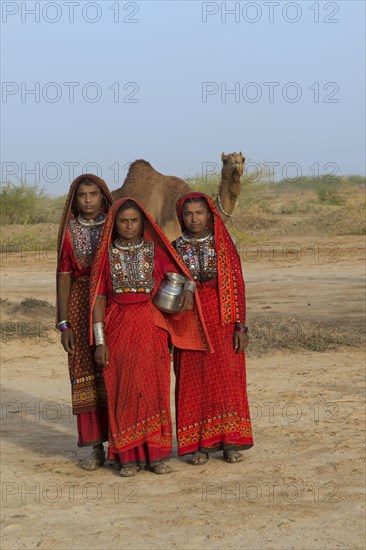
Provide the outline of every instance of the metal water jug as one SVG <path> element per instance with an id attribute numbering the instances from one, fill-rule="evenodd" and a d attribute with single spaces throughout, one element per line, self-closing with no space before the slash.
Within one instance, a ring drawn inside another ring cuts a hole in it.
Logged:
<path id="1" fill-rule="evenodd" d="M 165 274 L 165 279 L 161 282 L 157 292 L 153 299 L 153 303 L 158 309 L 167 313 L 173 313 L 178 312 L 182 309 L 179 305 L 186 278 L 176 273 L 169 272 Z"/>

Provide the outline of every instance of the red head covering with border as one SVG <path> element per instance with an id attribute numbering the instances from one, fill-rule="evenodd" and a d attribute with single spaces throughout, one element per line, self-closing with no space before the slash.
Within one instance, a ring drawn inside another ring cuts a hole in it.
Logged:
<path id="1" fill-rule="evenodd" d="M 131 201 L 137 205 L 144 214 L 145 218 L 143 222 L 143 239 L 148 242 L 153 242 L 164 250 L 171 258 L 179 271 L 188 278 L 192 280 L 192 275 L 186 268 L 175 250 L 163 232 L 141 203 L 132 197 L 125 197 L 114 202 L 107 215 L 99 245 L 95 254 L 92 268 L 90 290 L 91 314 L 96 301 L 102 275 L 106 262 L 109 261 L 108 250 L 111 243 L 115 219 L 119 208 L 127 201 Z M 156 324 L 170 333 L 174 345 L 186 349 L 212 350 L 210 339 L 205 325 L 198 293 L 195 291 L 195 306 L 193 310 L 175 314 L 165 314 L 154 308 Z M 92 318 L 91 316 L 90 327 L 90 334 L 91 344 L 93 341 Z"/>
<path id="2" fill-rule="evenodd" d="M 72 211 L 72 208 L 78 186 L 83 179 L 88 179 L 94 182 L 101 190 L 109 207 L 113 202 L 113 198 L 105 181 L 94 174 L 83 174 L 74 179 L 70 186 L 61 217 L 60 222 L 57 241 L 57 261 L 56 278 L 59 271 L 59 264 L 61 256 L 61 253 L 69 220 L 75 217 Z M 59 321 L 58 302 L 56 304 L 56 325 Z M 101 212 L 105 212 L 102 206 Z"/>
<path id="3" fill-rule="evenodd" d="M 208 225 L 214 234 L 217 257 L 218 282 L 219 292 L 221 324 L 227 324 L 239 322 L 244 323 L 246 319 L 245 286 L 241 265 L 241 260 L 237 250 L 223 221 L 216 209 L 213 199 L 203 193 L 197 192 L 192 192 L 179 199 L 176 206 L 177 214 L 182 231 L 186 230 L 183 218 L 183 207 L 187 199 L 205 200 L 212 214 L 211 220 Z"/>

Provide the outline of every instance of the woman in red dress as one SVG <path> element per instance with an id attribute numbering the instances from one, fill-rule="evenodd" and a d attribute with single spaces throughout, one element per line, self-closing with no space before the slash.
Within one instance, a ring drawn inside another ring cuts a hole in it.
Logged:
<path id="1" fill-rule="evenodd" d="M 175 350 L 177 430 L 178 448 L 179 455 L 193 453 L 192 463 L 197 465 L 207 462 L 210 453 L 222 450 L 226 461 L 232 463 L 242 461 L 240 450 L 252 447 L 253 442 L 246 388 L 246 369 L 244 351 L 248 344 L 248 330 L 245 325 L 246 315 L 244 283 L 239 255 L 223 222 L 216 210 L 212 199 L 201 193 L 190 193 L 177 202 L 177 214 L 184 234 L 172 243 L 196 283 L 205 321 L 214 352 L 200 351 Z"/>
<path id="2" fill-rule="evenodd" d="M 189 280 L 182 299 L 182 314 L 163 314 L 151 302 L 166 272 L 184 273 L 189 276 L 174 250 L 155 222 L 137 201 L 130 199 L 121 199 L 115 203 L 110 211 L 92 271 L 91 298 L 96 351 L 95 357 L 98 364 L 103 367 L 108 400 L 109 422 L 109 440 L 108 459 L 118 467 L 123 477 L 133 476 L 144 466 L 154 473 L 165 474 L 172 470 L 166 461 L 170 457 L 172 446 L 172 428 L 170 412 L 170 356 L 168 346 L 168 332 L 175 345 L 189 349 L 206 349 L 205 329 L 200 322 L 200 314 L 193 300 L 194 284 Z"/>
<path id="3" fill-rule="evenodd" d="M 95 364 L 94 351 L 89 342 L 89 297 L 91 265 L 102 232 L 106 214 L 113 200 L 105 182 L 94 174 L 86 174 L 78 177 L 72 183 L 66 201 L 60 224 L 57 249 L 57 325 L 61 333 L 61 342 L 68 355 L 69 372 L 72 390 L 72 403 L 73 413 L 77 416 L 78 446 L 94 446 L 89 459 L 80 464 L 85 470 L 94 470 L 103 464 L 105 460 L 103 441 L 107 440 L 108 426 L 107 404 L 102 370 Z"/>

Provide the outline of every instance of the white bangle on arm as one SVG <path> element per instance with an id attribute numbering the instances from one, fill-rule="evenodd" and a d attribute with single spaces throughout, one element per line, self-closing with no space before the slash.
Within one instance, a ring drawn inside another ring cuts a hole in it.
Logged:
<path id="1" fill-rule="evenodd" d="M 190 280 L 191 279 L 187 279 L 185 283 L 184 284 L 183 291 L 187 291 L 188 290 L 194 293 L 196 288 L 196 284 L 195 282 Z"/>
<path id="2" fill-rule="evenodd" d="M 105 345 L 104 324 L 104 322 L 93 323 L 93 330 L 95 338 L 95 345 L 97 346 L 101 345 Z"/>

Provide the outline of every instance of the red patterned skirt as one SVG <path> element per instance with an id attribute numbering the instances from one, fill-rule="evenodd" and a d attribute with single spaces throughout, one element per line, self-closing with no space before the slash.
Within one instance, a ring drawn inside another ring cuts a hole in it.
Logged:
<path id="1" fill-rule="evenodd" d="M 167 341 L 167 333 L 155 325 L 153 319 L 153 307 L 150 301 L 121 305 L 114 303 L 108 308 L 105 319 L 106 342 L 109 349 L 109 362 L 104 371 L 104 376 L 108 399 L 109 427 L 109 442 L 108 457 L 110 461 L 120 462 L 124 467 L 132 464 L 151 465 L 170 456 L 172 447 L 172 427 L 170 413 L 170 359 Z"/>
<path id="2" fill-rule="evenodd" d="M 72 390 L 72 403 L 73 413 L 77 415 L 78 435 L 78 446 L 90 446 L 108 440 L 108 423 L 106 394 L 102 369 L 99 368 L 94 359 L 94 347 L 89 344 L 89 277 L 79 277 L 74 280 L 72 284 L 69 302 L 69 317 L 75 340 L 75 355 L 68 354 L 69 372 Z"/>
<path id="3" fill-rule="evenodd" d="M 212 452 L 224 449 L 242 449 L 251 447 L 253 443 L 249 409 L 246 388 L 246 369 L 244 353 L 236 354 L 233 345 L 234 325 L 220 325 L 219 300 L 217 290 L 217 280 L 202 283 L 199 289 L 199 293 L 206 325 L 215 350 L 213 354 L 201 351 L 174 350 L 176 380 L 176 406 L 178 453 L 183 455 L 197 451 Z"/>

